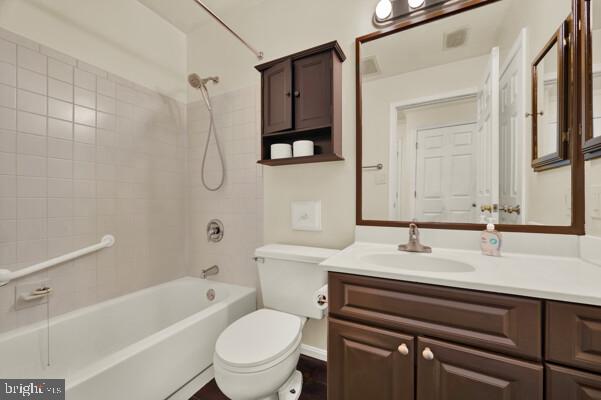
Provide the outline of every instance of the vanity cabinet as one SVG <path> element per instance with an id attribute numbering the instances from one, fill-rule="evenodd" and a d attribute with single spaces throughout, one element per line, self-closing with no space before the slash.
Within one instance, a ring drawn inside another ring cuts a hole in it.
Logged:
<path id="1" fill-rule="evenodd" d="M 381 400 L 396 399 L 435 400 L 451 399 L 470 400 L 494 399 L 515 400 L 568 400 L 601 399 L 601 308 L 498 294 L 330 272 L 329 278 L 328 400 L 367 399 Z"/>
<path id="2" fill-rule="evenodd" d="M 313 162 L 342 160 L 341 137 L 341 123 L 342 87 L 341 82 L 342 66 L 345 56 L 338 43 L 335 41 L 256 66 L 261 75 L 262 87 L 262 132 L 261 136 L 262 150 L 260 163 L 268 165 L 281 165 Z M 272 144 L 281 143 L 291 144 L 298 140 L 311 140 L 315 144 L 313 156 L 297 157 L 282 159 L 271 159 L 270 149 Z"/>

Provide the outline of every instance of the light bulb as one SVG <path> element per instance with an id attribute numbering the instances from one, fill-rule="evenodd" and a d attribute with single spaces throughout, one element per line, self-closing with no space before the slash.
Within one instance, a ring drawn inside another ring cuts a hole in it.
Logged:
<path id="1" fill-rule="evenodd" d="M 377 3 L 375 14 L 376 12 L 376 17 L 381 20 L 385 19 L 391 15 L 392 11 L 392 5 L 390 0 L 381 0 Z"/>
<path id="2" fill-rule="evenodd" d="M 424 4 L 425 0 L 408 0 L 408 4 L 411 9 L 415 9 L 420 7 Z"/>

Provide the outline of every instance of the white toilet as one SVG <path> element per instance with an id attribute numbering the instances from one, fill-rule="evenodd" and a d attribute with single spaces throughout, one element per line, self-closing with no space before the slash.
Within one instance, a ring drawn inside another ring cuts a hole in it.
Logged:
<path id="1" fill-rule="evenodd" d="M 302 330 L 307 318 L 320 319 L 324 318 L 326 312 L 317 305 L 317 291 L 327 283 L 327 273 L 317 264 L 337 253 L 336 250 L 273 244 L 255 250 L 264 308 L 240 318 L 223 331 L 217 340 L 214 358 L 214 366 L 216 382 L 223 393 L 233 400 L 297 400 L 302 388 L 302 376 L 296 368 L 300 354 Z"/>

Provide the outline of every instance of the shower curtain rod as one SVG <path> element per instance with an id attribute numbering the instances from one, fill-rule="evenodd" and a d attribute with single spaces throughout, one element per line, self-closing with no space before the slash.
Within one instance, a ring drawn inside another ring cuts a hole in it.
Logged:
<path id="1" fill-rule="evenodd" d="M 210 9 L 200 0 L 192 0 L 200 6 L 206 11 L 219 23 L 225 28 L 246 46 L 250 50 L 254 53 L 259 60 L 263 60 L 264 53 L 256 49 L 245 40 L 237 33 L 231 28 L 218 16 Z"/>

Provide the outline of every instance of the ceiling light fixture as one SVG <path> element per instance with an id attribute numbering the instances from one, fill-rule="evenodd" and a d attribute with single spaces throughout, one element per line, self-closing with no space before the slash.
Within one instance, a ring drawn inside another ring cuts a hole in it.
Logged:
<path id="1" fill-rule="evenodd" d="M 425 0 L 408 0 L 408 4 L 411 9 L 415 9 L 420 7 L 424 4 Z"/>
<path id="2" fill-rule="evenodd" d="M 392 5 L 390 0 L 380 0 L 377 5 L 375 10 L 376 16 L 379 20 L 383 20 L 390 16 L 392 12 Z"/>

